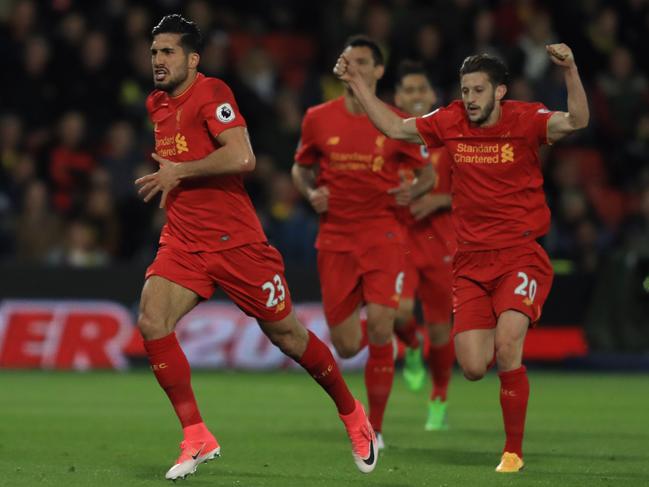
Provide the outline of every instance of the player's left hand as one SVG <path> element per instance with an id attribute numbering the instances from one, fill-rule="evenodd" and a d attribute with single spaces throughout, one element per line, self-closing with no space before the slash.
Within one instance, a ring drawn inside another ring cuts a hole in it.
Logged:
<path id="1" fill-rule="evenodd" d="M 388 194 L 394 194 L 397 205 L 402 206 L 407 206 L 412 202 L 413 198 L 413 189 L 414 181 L 410 180 L 406 180 L 403 175 L 400 175 L 401 179 L 400 185 L 394 188 L 388 189 Z"/>
<path id="2" fill-rule="evenodd" d="M 448 196 L 440 193 L 426 193 L 414 201 L 410 206 L 410 211 L 415 220 L 419 221 L 425 218 L 429 215 L 441 209 L 446 207 L 448 200 Z"/>
<path id="3" fill-rule="evenodd" d="M 151 157 L 159 163 L 159 170 L 155 172 L 144 176 L 136 180 L 135 184 L 140 186 L 138 192 L 143 198 L 144 202 L 149 202 L 157 193 L 162 192 L 159 208 L 164 208 L 166 204 L 166 200 L 168 193 L 176 187 L 180 182 L 180 178 L 178 174 L 178 169 L 179 165 L 152 152 Z"/>
<path id="4" fill-rule="evenodd" d="M 546 45 L 546 49 L 550 56 L 550 59 L 556 64 L 560 66 L 567 67 L 571 67 L 575 66 L 574 56 L 571 49 L 567 45 L 563 43 L 556 44 Z"/>

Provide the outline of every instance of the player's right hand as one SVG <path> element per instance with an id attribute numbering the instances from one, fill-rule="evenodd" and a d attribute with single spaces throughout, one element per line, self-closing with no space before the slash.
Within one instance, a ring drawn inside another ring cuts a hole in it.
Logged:
<path id="1" fill-rule="evenodd" d="M 314 209 L 318 214 L 322 214 L 328 210 L 329 189 L 325 186 L 322 186 L 309 191 L 308 195 L 308 199 L 310 203 Z"/>
<path id="2" fill-rule="evenodd" d="M 431 214 L 447 206 L 448 202 L 448 196 L 443 194 L 430 193 L 426 193 L 412 202 L 410 206 L 410 211 L 416 221 L 422 220 Z"/>
<path id="3" fill-rule="evenodd" d="M 343 53 L 339 57 L 333 70 L 334 75 L 339 79 L 343 81 L 347 82 L 351 81 L 355 73 L 349 62 Z"/>

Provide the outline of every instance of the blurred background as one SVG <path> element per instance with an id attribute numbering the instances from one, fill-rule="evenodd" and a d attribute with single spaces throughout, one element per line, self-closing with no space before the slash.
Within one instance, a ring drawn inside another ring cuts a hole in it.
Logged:
<path id="1" fill-rule="evenodd" d="M 330 71 L 347 36 L 363 32 L 379 43 L 387 59 L 387 72 L 379 87 L 381 98 L 392 101 L 395 67 L 405 57 L 424 62 L 443 105 L 458 97 L 458 68 L 464 56 L 483 51 L 505 58 L 511 70 L 509 98 L 542 101 L 549 109 L 566 110 L 566 93 L 561 72 L 549 61 L 544 45 L 563 41 L 573 49 L 591 104 L 591 123 L 587 130 L 541 152 L 546 190 L 553 217 L 552 229 L 542 242 L 552 259 L 557 275 L 542 324 L 527 351 L 534 359 L 591 366 L 649 368 L 649 60 L 649 2 L 644 0 L 545 2 L 526 0 L 412 0 L 252 1 L 162 0 L 156 1 L 0 0 L 0 55 L 4 65 L 0 78 L 0 366 L 51 366 L 63 352 L 51 356 L 51 340 L 76 337 L 66 364 L 73 367 L 124 366 L 128 361 L 91 348 L 102 340 L 118 344 L 127 356 L 138 356 L 137 336 L 130 333 L 144 270 L 154 257 L 164 214 L 153 204 L 143 204 L 136 196 L 133 179 L 156 169 L 149 156 L 153 149 L 152 131 L 143 103 L 152 86 L 149 46 L 151 29 L 164 14 L 179 12 L 198 23 L 206 39 L 199 70 L 228 82 L 248 123 L 257 162 L 256 171 L 246 177 L 247 187 L 268 237 L 283 254 L 294 299 L 307 304 L 320 300 L 313 245 L 318 220 L 293 187 L 289 172 L 300 133 L 301 118 L 308 107 L 342 94 L 342 88 Z M 304 305 L 302 319 L 312 326 L 324 326 L 318 305 Z M 220 333 L 209 319 L 195 319 L 189 329 Z M 232 315 L 233 322 L 249 320 L 241 315 Z M 220 365 L 242 365 L 228 358 Z M 238 340 L 238 332 L 232 331 L 227 340 Z M 215 314 L 231 313 L 217 306 Z"/>

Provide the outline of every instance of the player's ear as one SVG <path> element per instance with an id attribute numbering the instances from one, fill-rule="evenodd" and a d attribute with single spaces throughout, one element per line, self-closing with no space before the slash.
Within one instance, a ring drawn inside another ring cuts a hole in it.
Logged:
<path id="1" fill-rule="evenodd" d="M 189 68 L 193 69 L 197 69 L 200 60 L 200 56 L 199 54 L 195 52 L 191 52 L 189 55 L 188 60 L 188 64 Z"/>
<path id="2" fill-rule="evenodd" d="M 507 90 L 507 86 L 503 84 L 501 84 L 496 87 L 495 93 L 495 97 L 497 101 L 501 101 L 504 97 L 506 94 Z"/>
<path id="3" fill-rule="evenodd" d="M 377 80 L 382 78 L 385 72 L 385 68 L 384 65 L 376 65 L 374 69 L 375 78 L 377 79 Z"/>

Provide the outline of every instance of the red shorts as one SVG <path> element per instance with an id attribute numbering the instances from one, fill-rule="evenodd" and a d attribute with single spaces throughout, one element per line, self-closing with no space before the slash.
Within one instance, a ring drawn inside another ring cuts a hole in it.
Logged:
<path id="1" fill-rule="evenodd" d="M 164 245 L 159 248 L 155 259 L 146 272 L 146 278 L 157 275 L 191 290 L 204 299 L 210 299 L 217 286 L 221 287 L 231 300 L 246 314 L 258 320 L 268 322 L 280 321 L 291 312 L 292 306 L 289 290 L 284 277 L 284 264 L 281 256 L 275 248 L 266 243 L 254 243 L 217 252 L 202 252 L 190 253 Z"/>
<path id="2" fill-rule="evenodd" d="M 553 270 L 547 254 L 537 242 L 533 241 L 519 246 L 497 250 L 456 252 L 453 264 L 453 305 L 454 319 L 453 334 L 474 329 L 488 329 L 496 327 L 498 316 L 506 310 L 516 310 L 528 316 L 532 325 L 540 319 L 542 309 L 550 290 L 553 278 Z"/>
<path id="3" fill-rule="evenodd" d="M 324 311 L 329 327 L 339 324 L 351 315 L 361 303 L 373 303 L 397 309 L 403 283 L 403 265 L 404 249 L 399 242 L 390 244 L 378 245 L 358 251 L 341 252 L 318 250 L 318 267 Z"/>
<path id="4" fill-rule="evenodd" d="M 415 295 L 420 301 L 422 308 L 425 324 L 447 324 L 451 322 L 452 304 L 452 272 L 451 259 L 446 256 L 440 256 L 432 259 L 429 266 L 418 268 L 407 253 L 405 260 L 405 273 L 403 289 L 401 296 L 403 298 L 414 299 Z"/>

